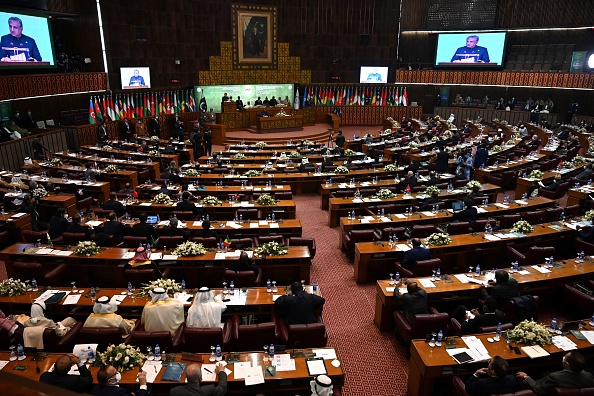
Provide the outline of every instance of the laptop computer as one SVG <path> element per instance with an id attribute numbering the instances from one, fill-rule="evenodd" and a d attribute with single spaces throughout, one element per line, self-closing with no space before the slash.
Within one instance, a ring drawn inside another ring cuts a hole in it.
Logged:
<path id="1" fill-rule="evenodd" d="M 464 202 L 460 201 L 456 201 L 452 203 L 452 209 L 455 211 L 463 210 L 464 208 Z"/>
<path id="2" fill-rule="evenodd" d="M 147 216 L 147 220 L 146 222 L 147 224 L 151 224 L 153 225 L 158 223 L 158 218 L 155 214 L 155 216 Z"/>

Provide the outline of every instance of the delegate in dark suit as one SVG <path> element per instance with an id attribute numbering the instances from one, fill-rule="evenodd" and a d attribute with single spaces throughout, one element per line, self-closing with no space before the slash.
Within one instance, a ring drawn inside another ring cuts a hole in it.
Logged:
<path id="1" fill-rule="evenodd" d="M 585 230 L 585 231 L 578 226 L 578 237 L 583 240 L 587 242 L 593 242 L 594 240 L 594 227 L 590 227 Z M 50 228 L 51 230 L 51 225 Z"/>
<path id="2" fill-rule="evenodd" d="M 112 212 L 108 221 L 104 223 L 104 233 L 111 235 L 113 235 L 115 239 L 118 243 L 122 242 L 123 236 L 128 234 L 131 226 L 127 224 L 125 225 L 114 218 L 110 218 L 115 216 Z"/>
<path id="3" fill-rule="evenodd" d="M 195 217 L 201 213 L 201 208 L 198 207 L 193 203 L 189 201 L 189 193 L 185 192 L 183 194 L 183 199 L 182 201 L 177 203 L 176 208 L 179 211 L 187 211 L 192 212 Z M 186 197 L 187 194 L 187 199 Z"/>
<path id="4" fill-rule="evenodd" d="M 449 157 L 448 153 L 444 151 L 440 151 L 437 155 L 436 163 L 436 167 L 435 170 L 442 173 L 447 171 L 449 166 Z"/>
<path id="5" fill-rule="evenodd" d="M 403 259 L 402 263 L 402 267 L 411 270 L 417 261 L 427 260 L 431 259 L 431 255 L 430 250 L 422 247 L 419 239 L 413 239 L 411 243 L 412 243 L 413 248 L 405 253 Z"/>
<path id="6" fill-rule="evenodd" d="M 110 193 L 110 199 L 104 202 L 103 201 L 102 208 L 105 210 L 110 210 L 115 212 L 117 216 L 118 217 L 119 217 L 123 216 L 126 212 L 126 210 L 124 206 L 121 202 L 117 201 L 117 196 L 114 192 Z"/>
<path id="7" fill-rule="evenodd" d="M 141 237 L 145 237 L 150 241 L 151 238 L 156 239 L 157 237 L 157 233 L 152 224 L 148 224 L 147 225 L 146 220 L 140 222 L 136 224 L 132 227 L 132 235 L 134 236 Z"/>
<path id="8" fill-rule="evenodd" d="M 592 178 L 592 176 L 594 173 L 592 169 L 592 165 L 591 164 L 587 164 L 585 168 L 581 173 L 576 176 L 576 179 L 581 180 L 588 180 Z"/>
<path id="9" fill-rule="evenodd" d="M 300 282 L 293 282 L 291 286 L 292 295 L 283 295 L 275 301 L 275 310 L 278 309 L 286 313 L 285 316 L 285 322 L 287 325 L 296 324 L 308 324 L 316 322 L 314 311 L 321 308 L 325 302 L 325 299 L 316 295 L 306 293 L 303 289 Z"/>
<path id="10" fill-rule="evenodd" d="M 125 120 L 125 121 L 120 123 L 120 135 L 123 140 L 130 140 L 132 136 L 132 130 L 129 121 Z"/>
<path id="11" fill-rule="evenodd" d="M 518 390 L 518 384 L 513 375 L 509 374 L 502 378 L 494 377 L 481 377 L 471 376 L 465 384 L 465 389 L 468 394 L 472 396 L 488 396 L 497 393 L 511 393 Z"/>
<path id="12" fill-rule="evenodd" d="M 495 282 L 489 294 L 484 286 L 479 289 L 480 291 L 481 298 L 486 299 L 489 295 L 497 300 L 497 309 L 504 309 L 506 303 L 511 299 L 520 295 L 518 282 L 513 277 L 512 279 L 505 270 L 497 270 L 495 273 Z"/>
<path id="13" fill-rule="evenodd" d="M 426 291 L 418 286 L 417 282 L 412 282 L 407 285 L 407 292 L 398 297 L 403 302 L 403 312 L 409 323 L 412 323 L 416 314 L 428 314 L 428 297 Z M 395 293 L 398 293 L 397 288 Z"/>
<path id="14" fill-rule="evenodd" d="M 472 228 L 473 227 L 474 227 L 476 223 L 478 212 L 475 206 L 467 206 L 464 210 L 457 212 L 453 213 L 453 219 L 459 221 L 465 222 L 469 222 Z"/>
<path id="15" fill-rule="evenodd" d="M 83 233 L 88 237 L 90 237 L 94 232 L 89 226 L 77 224 L 72 224 L 67 227 L 66 232 L 73 233 Z"/>
<path id="16" fill-rule="evenodd" d="M 79 358 L 72 358 L 68 355 L 64 355 L 57 360 L 54 367 L 54 371 L 50 372 L 44 372 L 40 377 L 40 382 L 60 387 L 78 393 L 88 392 L 92 384 L 93 380 L 92 376 L 85 364 L 81 364 Z M 79 373 L 81 375 L 71 375 L 67 374 L 73 364 L 77 364 Z"/>
<path id="17" fill-rule="evenodd" d="M 343 148 L 344 145 L 346 140 L 344 136 L 340 131 L 335 140 L 335 143 L 336 147 Z"/>
<path id="18" fill-rule="evenodd" d="M 480 168 L 481 166 L 485 166 L 487 161 L 488 156 L 488 152 L 484 147 L 480 147 L 477 151 L 474 158 L 473 167 L 476 168 Z"/>

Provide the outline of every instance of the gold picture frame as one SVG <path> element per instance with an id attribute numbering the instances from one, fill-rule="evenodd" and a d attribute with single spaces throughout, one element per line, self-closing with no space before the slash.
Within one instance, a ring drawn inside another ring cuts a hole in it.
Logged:
<path id="1" fill-rule="evenodd" d="M 234 4 L 232 6 L 233 28 L 233 65 L 235 69 L 276 69 L 278 57 L 277 40 L 277 10 L 276 6 L 257 6 Z"/>

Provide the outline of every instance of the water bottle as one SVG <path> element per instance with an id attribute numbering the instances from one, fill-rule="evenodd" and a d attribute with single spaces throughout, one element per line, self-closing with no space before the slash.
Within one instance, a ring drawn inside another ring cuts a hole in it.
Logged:
<path id="1" fill-rule="evenodd" d="M 17 352 L 18 360 L 24 360 L 25 358 L 25 354 L 23 346 L 20 344 L 18 344 L 17 348 Z"/>
<path id="2" fill-rule="evenodd" d="M 409 208 L 409 213 L 411 216 L 413 212 L 413 208 L 411 205 Z"/>
<path id="3" fill-rule="evenodd" d="M 275 349 L 274 344 L 270 344 L 269 349 L 269 354 L 270 358 L 273 358 L 274 356 Z"/>
<path id="4" fill-rule="evenodd" d="M 384 216 L 385 214 L 385 210 L 383 207 L 381 210 L 381 216 Z"/>
<path id="5" fill-rule="evenodd" d="M 271 282 L 269 278 L 267 281 L 267 292 L 271 292 L 272 288 L 271 290 Z"/>
<path id="6" fill-rule="evenodd" d="M 132 283 L 130 282 L 128 282 L 127 288 L 128 294 L 132 294 Z"/>
<path id="7" fill-rule="evenodd" d="M 155 360 L 160 360 L 160 354 L 161 350 L 159 344 L 156 344 L 154 354 Z"/>
<path id="8" fill-rule="evenodd" d="M 91 347 L 92 346 L 88 346 L 87 353 L 87 361 L 90 363 L 94 363 L 95 359 L 95 356 L 93 351 Z"/>
<path id="9" fill-rule="evenodd" d="M 210 221 L 209 214 L 206 214 L 206 220 L 209 221 Z"/>
<path id="10" fill-rule="evenodd" d="M 477 264 L 475 271 L 475 273 L 477 277 L 480 276 L 481 271 L 480 270 L 480 264 Z"/>
<path id="11" fill-rule="evenodd" d="M 91 286 L 90 291 L 91 300 L 94 302 L 96 298 L 96 290 L 94 286 Z"/>
<path id="12" fill-rule="evenodd" d="M 230 293 L 233 294 L 234 294 L 234 282 L 232 279 L 230 282 Z"/>
<path id="13" fill-rule="evenodd" d="M 518 272 L 518 262 L 516 259 L 516 261 L 512 263 L 512 272 Z"/>
<path id="14" fill-rule="evenodd" d="M 392 241 L 395 246 L 398 242 L 398 238 L 396 234 L 395 233 L 392 237 Z"/>
<path id="15" fill-rule="evenodd" d="M 239 221 L 242 222 L 243 220 L 243 216 L 241 213 L 239 216 Z"/>
<path id="16" fill-rule="evenodd" d="M 396 284 L 399 284 L 400 282 L 400 273 L 398 272 L 396 272 L 395 276 L 395 280 Z"/>
<path id="17" fill-rule="evenodd" d="M 186 294 L 184 293 L 186 293 L 186 283 L 184 279 L 182 279 L 181 284 L 182 293 Z"/>
<path id="18" fill-rule="evenodd" d="M 439 267 L 436 272 L 436 281 L 440 281 L 441 276 L 441 272 Z"/>
<path id="19" fill-rule="evenodd" d="M 496 333 L 494 339 L 496 341 L 500 341 L 501 337 L 501 333 L 502 331 L 501 326 L 501 322 L 499 322 L 497 326 Z"/>
<path id="20" fill-rule="evenodd" d="M 486 229 L 487 234 L 491 234 L 492 232 L 492 227 L 490 223 L 488 223 Z"/>
<path id="21" fill-rule="evenodd" d="M 560 216 L 560 221 L 563 222 L 565 221 L 565 215 L 564 210 L 563 210 Z"/>
<path id="22" fill-rule="evenodd" d="M 580 254 L 580 258 L 582 262 L 585 260 L 585 252 L 582 250 Z"/>
<path id="23" fill-rule="evenodd" d="M 450 182 L 448 186 L 448 190 L 451 191 L 454 189 L 452 182 Z"/>
<path id="24" fill-rule="evenodd" d="M 37 282 L 35 278 L 32 278 L 31 284 L 32 286 L 32 291 L 38 291 L 38 286 Z"/>
<path id="25" fill-rule="evenodd" d="M 222 359 L 222 354 L 220 344 L 217 344 L 216 347 L 216 361 L 221 361 Z"/>
<path id="26" fill-rule="evenodd" d="M 353 220 L 357 217 L 356 216 L 354 209 L 352 212 L 352 216 Z"/>
<path id="27" fill-rule="evenodd" d="M 556 331 L 557 325 L 557 320 L 555 316 L 551 322 L 550 329 L 549 331 L 552 333 L 554 333 Z"/>
<path id="28" fill-rule="evenodd" d="M 441 330 L 439 330 L 437 337 L 436 346 L 440 346 L 442 345 L 443 335 L 443 331 Z"/>
<path id="29" fill-rule="evenodd" d="M 318 289 L 317 281 L 315 279 L 313 282 L 312 290 L 314 295 L 317 295 Z"/>
<path id="30" fill-rule="evenodd" d="M 435 211 L 438 212 L 439 212 L 439 204 L 436 204 L 435 207 Z"/>
<path id="31" fill-rule="evenodd" d="M 271 216 L 272 220 L 272 222 L 275 222 L 275 213 L 273 212 Z"/>

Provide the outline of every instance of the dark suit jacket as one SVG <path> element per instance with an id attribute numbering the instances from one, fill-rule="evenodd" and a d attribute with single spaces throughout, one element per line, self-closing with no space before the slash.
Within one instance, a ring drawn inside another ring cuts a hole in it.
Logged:
<path id="1" fill-rule="evenodd" d="M 587 242 L 593 242 L 594 240 L 594 227 L 591 227 L 584 231 L 585 230 L 582 230 L 578 231 L 578 237 Z M 51 225 L 50 228 L 51 230 Z"/>
<path id="2" fill-rule="evenodd" d="M 476 221 L 478 212 L 476 208 L 477 207 L 471 206 L 471 207 L 467 207 L 463 210 L 458 212 L 453 213 L 453 219 L 456 220 L 464 222 L 469 222 L 472 228 L 476 223 Z"/>
<path id="3" fill-rule="evenodd" d="M 216 232 L 213 228 L 209 228 L 208 230 L 201 229 L 194 234 L 195 237 L 207 238 L 212 237 L 218 238 L 218 236 Z"/>
<path id="4" fill-rule="evenodd" d="M 488 156 L 488 152 L 487 150 L 483 148 L 478 148 L 474 158 L 473 167 L 478 168 L 486 164 Z"/>
<path id="5" fill-rule="evenodd" d="M 76 224 L 78 225 L 72 224 L 71 224 L 67 226 L 66 232 L 75 233 L 83 233 L 87 235 L 87 237 L 91 237 L 89 236 L 95 232 L 88 227 L 88 226 L 84 225 Z"/>
<path id="6" fill-rule="evenodd" d="M 172 388 L 169 395 L 172 396 L 221 396 L 225 394 L 227 389 L 227 374 L 223 370 L 219 374 L 219 381 L 217 385 L 212 384 L 201 386 L 197 384 L 192 383 L 187 385 L 179 386 Z"/>
<path id="7" fill-rule="evenodd" d="M 238 261 L 234 261 L 228 266 L 228 270 L 239 271 L 249 271 L 249 270 L 253 271 L 256 277 L 258 276 L 259 270 L 256 264 L 252 262 L 244 263 Z"/>
<path id="8" fill-rule="evenodd" d="M 115 212 L 118 217 L 120 217 L 124 215 L 126 211 L 124 206 L 121 202 L 114 200 L 110 199 L 102 203 L 102 208 L 106 210 L 111 210 Z"/>
<path id="9" fill-rule="evenodd" d="M 133 130 L 132 132 L 132 127 L 129 122 L 124 121 L 120 123 L 120 128 L 121 138 L 125 140 L 127 139 L 130 140 Z"/>
<path id="10" fill-rule="evenodd" d="M 305 293 L 299 293 L 295 295 L 283 295 L 275 301 L 275 310 L 278 309 L 286 312 L 285 321 L 286 325 L 297 324 L 308 324 L 313 323 L 316 321 L 314 313 L 315 310 L 322 307 L 325 302 L 325 299 L 316 295 Z"/>
<path id="11" fill-rule="evenodd" d="M 123 236 L 128 234 L 130 229 L 130 225 L 126 224 L 126 225 L 118 221 L 108 221 L 104 223 L 104 233 L 115 236 L 114 237 L 118 243 L 122 241 Z"/>
<path id="12" fill-rule="evenodd" d="M 431 255 L 430 250 L 422 247 L 418 246 L 406 252 L 404 255 L 402 263 L 402 267 L 411 270 L 417 261 L 427 260 L 431 259 Z"/>
<path id="13" fill-rule="evenodd" d="M 131 396 L 131 393 L 127 389 L 116 386 L 111 386 L 95 385 L 92 389 L 91 394 L 95 396 Z M 140 390 L 140 389 L 135 392 L 135 396 L 144 396 L 148 395 L 147 390 Z"/>
<path id="14" fill-rule="evenodd" d="M 562 183 L 559 181 L 555 181 L 550 184 L 544 187 L 542 187 L 543 190 L 552 191 L 556 191 Z"/>
<path id="15" fill-rule="evenodd" d="M 417 186 L 418 182 L 417 178 L 414 176 L 405 178 L 401 181 L 400 180 L 399 186 L 400 188 L 405 189 L 407 185 L 411 187 L 411 188 Z"/>
<path id="16" fill-rule="evenodd" d="M 193 203 L 189 201 L 184 200 L 182 201 L 177 203 L 176 208 L 179 211 L 191 211 L 194 215 L 195 216 L 199 214 L 201 212 L 201 208 L 198 207 Z"/>
<path id="17" fill-rule="evenodd" d="M 448 165 L 449 158 L 449 154 L 446 152 L 441 151 L 437 154 L 436 167 L 436 171 L 440 172 L 444 172 L 448 170 L 449 164 Z"/>
<path id="18" fill-rule="evenodd" d="M 538 380 L 535 380 L 529 377 L 526 381 L 526 384 L 538 395 L 548 395 L 554 387 L 581 388 L 592 387 L 593 382 L 593 378 L 592 374 L 584 371 L 577 373 L 563 370 L 551 373 L 548 375 Z"/>
<path id="19" fill-rule="evenodd" d="M 468 394 L 472 396 L 488 396 L 494 393 L 511 393 L 518 390 L 518 383 L 513 375 L 507 375 L 503 378 L 489 377 L 480 377 L 478 378 L 473 375 L 465 382 L 465 389 Z"/>
<path id="20" fill-rule="evenodd" d="M 336 146 L 342 148 L 344 145 L 346 140 L 344 136 L 345 135 L 338 135 L 335 140 L 335 142 Z"/>
<path id="21" fill-rule="evenodd" d="M 44 372 L 40 377 L 40 382 L 46 383 L 79 393 L 88 392 L 92 385 L 93 379 L 91 374 L 85 365 L 83 365 L 78 368 L 80 375 L 61 375 L 55 372 Z"/>
<path id="22" fill-rule="evenodd" d="M 136 224 L 132 227 L 132 230 L 131 235 L 139 237 L 145 237 L 149 239 L 149 242 L 151 237 L 155 239 L 157 238 L 156 229 L 155 231 L 154 226 L 145 222 L 141 222 Z"/>
<path id="23" fill-rule="evenodd" d="M 511 278 L 505 283 L 499 284 L 494 284 L 489 294 L 487 290 L 483 288 L 479 289 L 480 290 L 481 298 L 485 299 L 489 295 L 497 300 L 498 309 L 504 309 L 506 303 L 511 299 L 520 295 L 518 282 L 515 279 Z"/>
<path id="24" fill-rule="evenodd" d="M 426 292 L 424 289 L 420 289 L 414 293 L 406 293 L 399 297 L 403 303 L 403 312 L 407 320 L 412 323 L 416 314 L 428 314 L 428 297 Z M 399 291 L 396 289 L 395 294 Z"/>
<path id="25" fill-rule="evenodd" d="M 476 318 L 461 322 L 462 334 L 472 334 L 477 332 L 479 327 L 492 326 L 497 326 L 498 323 L 505 323 L 505 316 L 503 312 L 497 310 L 492 314 L 488 314 L 484 313 L 474 317 Z"/>
<path id="26" fill-rule="evenodd" d="M 56 216 L 52 216 L 50 220 L 49 229 L 48 233 L 50 237 L 54 239 L 62 235 L 63 232 L 66 231 L 68 226 L 69 226 L 69 222 L 64 217 L 60 218 Z"/>
<path id="27" fill-rule="evenodd" d="M 594 174 L 593 170 L 589 169 L 585 169 L 585 170 L 576 176 L 576 179 L 583 180 L 587 180 L 591 178 L 592 178 L 593 172 Z"/>

